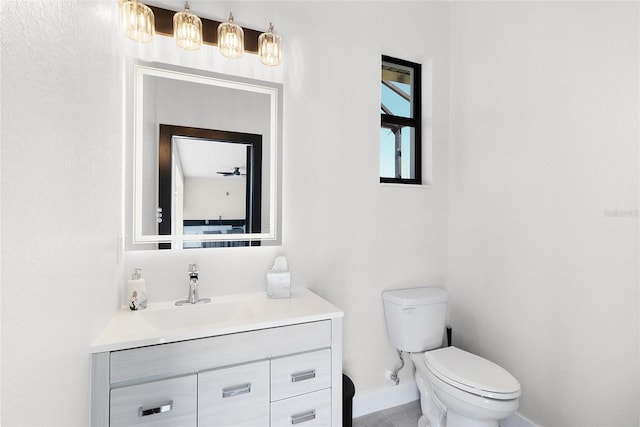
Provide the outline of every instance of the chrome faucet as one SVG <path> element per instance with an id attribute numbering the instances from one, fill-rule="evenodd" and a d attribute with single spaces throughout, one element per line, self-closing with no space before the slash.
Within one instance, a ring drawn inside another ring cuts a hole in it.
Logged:
<path id="1" fill-rule="evenodd" d="M 199 270 L 197 264 L 189 264 L 189 268 L 188 272 L 189 278 L 189 292 L 187 300 L 181 300 L 176 302 L 175 305 L 179 306 L 191 304 L 196 304 L 207 303 L 212 300 L 209 298 L 199 298 L 198 294 L 198 290 Z"/>

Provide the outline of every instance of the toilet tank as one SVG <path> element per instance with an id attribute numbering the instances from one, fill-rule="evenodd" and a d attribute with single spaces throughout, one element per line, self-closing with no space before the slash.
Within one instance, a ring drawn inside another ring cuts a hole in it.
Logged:
<path id="1" fill-rule="evenodd" d="M 440 347 L 442 344 L 445 328 L 448 294 L 444 289 L 436 287 L 421 287 L 384 291 L 382 295 L 388 335 L 391 343 L 396 349 L 407 352 L 421 352 Z"/>

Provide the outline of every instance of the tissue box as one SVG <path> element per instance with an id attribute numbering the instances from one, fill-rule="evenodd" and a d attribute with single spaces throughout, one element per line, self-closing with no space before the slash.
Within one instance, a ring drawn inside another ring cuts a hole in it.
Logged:
<path id="1" fill-rule="evenodd" d="M 267 272 L 267 298 L 290 298 L 291 294 L 291 287 L 290 272 Z"/>

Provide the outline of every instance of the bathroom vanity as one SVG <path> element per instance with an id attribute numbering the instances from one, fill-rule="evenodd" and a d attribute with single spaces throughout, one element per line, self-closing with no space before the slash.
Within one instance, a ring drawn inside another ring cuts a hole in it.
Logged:
<path id="1" fill-rule="evenodd" d="M 172 302 L 150 304 L 144 311 L 131 311 L 125 307 L 119 311 L 92 345 L 92 426 L 152 425 L 157 426 L 305 426 L 342 426 L 342 311 L 309 290 L 296 290 L 290 299 L 267 299 L 264 292 L 214 297 L 212 303 L 178 307 Z"/>

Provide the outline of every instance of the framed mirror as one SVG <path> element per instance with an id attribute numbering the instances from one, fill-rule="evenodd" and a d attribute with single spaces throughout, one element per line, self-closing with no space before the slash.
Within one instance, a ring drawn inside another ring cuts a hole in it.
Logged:
<path id="1" fill-rule="evenodd" d="M 133 201 L 132 206 L 133 248 L 179 249 L 279 244 L 280 177 L 279 166 L 281 141 L 282 97 L 280 84 L 241 78 L 162 64 L 138 63 L 132 65 L 133 71 Z"/>

